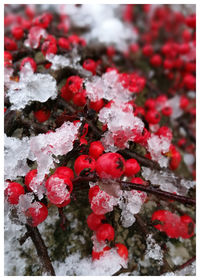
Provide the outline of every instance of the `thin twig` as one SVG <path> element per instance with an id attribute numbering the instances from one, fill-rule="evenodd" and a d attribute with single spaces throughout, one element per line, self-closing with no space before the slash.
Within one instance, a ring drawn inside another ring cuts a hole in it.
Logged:
<path id="1" fill-rule="evenodd" d="M 55 276 L 55 272 L 50 260 L 50 258 L 48 254 L 47 248 L 37 227 L 32 227 L 28 225 L 26 225 L 27 231 L 28 231 L 33 242 L 35 246 L 38 256 L 40 259 L 42 266 L 47 274 L 48 275 Z"/>

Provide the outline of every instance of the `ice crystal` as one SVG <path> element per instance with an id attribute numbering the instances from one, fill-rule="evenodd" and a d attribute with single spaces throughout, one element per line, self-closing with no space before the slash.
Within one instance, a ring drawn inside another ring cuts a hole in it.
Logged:
<path id="1" fill-rule="evenodd" d="M 99 119 L 103 124 L 107 124 L 108 130 L 103 136 L 101 140 L 104 146 L 106 151 L 113 151 L 112 147 L 116 146 L 121 149 L 122 148 L 128 147 L 128 141 L 134 141 L 135 135 L 142 133 L 144 127 L 144 123 L 138 117 L 134 116 L 131 105 L 123 104 L 117 104 L 113 102 L 110 107 L 105 107 L 99 111 Z"/>
<path id="2" fill-rule="evenodd" d="M 4 160 L 5 164 L 4 169 L 4 173 L 5 179 L 15 180 L 18 176 L 25 176 L 26 174 L 29 170 L 29 168 L 27 164 L 27 158 L 31 159 L 29 160 L 34 160 L 34 156 L 30 150 L 29 139 L 28 137 L 22 138 L 22 140 L 12 137 L 8 137 L 4 134 Z"/>
<path id="3" fill-rule="evenodd" d="M 169 151 L 170 144 L 171 142 L 169 139 L 169 138 L 161 136 L 161 137 L 158 136 L 153 134 L 148 140 L 147 143 L 147 148 L 151 155 L 151 158 L 159 163 L 161 167 L 167 167 L 168 162 L 168 158 L 162 155 L 165 153 Z"/>
<path id="4" fill-rule="evenodd" d="M 161 247 L 157 244 L 155 240 L 152 236 L 152 234 L 148 234 L 150 235 L 147 235 L 146 242 L 147 246 L 145 254 L 145 259 L 151 258 L 157 261 L 159 261 L 159 264 L 162 265 L 163 263 L 163 253 Z"/>
<path id="5" fill-rule="evenodd" d="M 25 214 L 26 211 L 30 208 L 35 208 L 35 211 L 37 211 L 42 207 L 40 203 L 35 201 L 33 203 L 34 197 L 33 193 L 27 193 L 23 195 L 20 195 L 19 200 L 19 202 L 17 206 L 17 211 L 18 217 L 20 222 L 24 224 L 27 222 L 27 218 Z"/>
<path id="6" fill-rule="evenodd" d="M 184 195 L 187 194 L 188 190 L 193 187 L 194 187 L 195 183 L 196 182 L 184 179 L 183 178 L 180 182 L 180 186 L 177 187 L 177 182 L 176 177 L 172 172 L 168 171 L 164 171 L 150 170 L 152 169 L 146 167 L 142 167 L 142 175 L 147 181 L 149 180 L 152 184 L 159 185 L 161 190 L 169 192 L 174 193 L 174 192 L 180 195 Z"/>
<path id="7" fill-rule="evenodd" d="M 47 74 L 34 74 L 32 69 L 29 63 L 27 63 L 22 69 L 20 73 L 20 78 L 19 82 L 13 81 L 7 93 L 8 96 L 12 105 L 11 109 L 15 110 L 16 108 L 17 110 L 25 108 L 26 105 L 31 103 L 31 101 L 33 101 L 46 102 L 49 98 L 54 99 L 57 97 L 57 92 L 56 81 L 51 75 Z"/>
<path id="8" fill-rule="evenodd" d="M 29 31 L 28 38 L 29 39 L 25 40 L 24 45 L 29 48 L 34 48 L 34 49 L 38 48 L 40 43 L 40 39 L 43 37 L 44 39 L 47 35 L 47 34 L 46 30 L 38 26 L 34 26 L 32 27 L 31 27 Z"/>
<path id="9" fill-rule="evenodd" d="M 130 227 L 135 221 L 134 213 L 135 214 L 139 213 L 139 212 L 143 203 L 142 199 L 141 198 L 141 193 L 138 192 L 124 191 L 123 194 L 120 199 L 118 204 L 120 209 L 123 211 L 121 211 L 121 215 L 122 225 L 125 227 Z"/>
<path id="10" fill-rule="evenodd" d="M 37 178 L 39 181 L 43 180 L 44 176 L 49 173 L 49 169 L 54 167 L 54 162 L 58 162 L 55 157 L 61 155 L 67 154 L 68 152 L 72 150 L 73 146 L 73 142 L 76 138 L 80 124 L 75 125 L 70 122 L 65 122 L 61 127 L 57 128 L 55 132 L 51 132 L 47 134 L 40 134 L 36 136 L 31 138 L 30 142 L 31 150 L 37 160 L 38 170 Z"/>
<path id="11" fill-rule="evenodd" d="M 4 67 L 4 81 L 5 87 L 6 85 L 9 89 L 11 83 L 13 82 L 10 80 L 11 75 L 12 76 L 14 69 L 9 67 Z"/>
<path id="12" fill-rule="evenodd" d="M 113 100 L 117 103 L 124 102 L 128 101 L 132 99 L 132 94 L 129 90 L 124 88 L 122 84 L 119 80 L 119 76 L 117 72 L 114 70 L 104 74 L 100 77 L 96 76 L 94 77 L 89 81 L 85 80 L 85 85 L 87 93 L 88 98 L 92 101 L 96 101 L 102 98 L 104 98 L 109 101 Z"/>

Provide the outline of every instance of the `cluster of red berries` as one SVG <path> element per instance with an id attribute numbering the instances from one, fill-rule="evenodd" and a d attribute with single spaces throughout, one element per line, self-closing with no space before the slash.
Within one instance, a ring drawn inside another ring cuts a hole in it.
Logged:
<path id="1" fill-rule="evenodd" d="M 154 212 L 152 216 L 152 220 L 155 228 L 166 233 L 168 237 L 173 238 L 177 238 L 181 237 L 185 239 L 192 237 L 194 234 L 195 228 L 195 224 L 191 217 L 187 215 L 179 216 L 167 210 L 159 210 L 155 212 Z"/>
<path id="2" fill-rule="evenodd" d="M 104 204 L 107 198 L 109 199 L 109 195 L 104 192 L 100 190 L 99 185 L 98 187 L 97 185 L 89 189 L 89 201 L 91 204 L 91 207 L 94 212 L 91 213 L 87 218 L 87 223 L 89 228 L 93 231 L 94 231 L 97 242 L 101 245 L 99 251 L 98 249 L 94 247 L 92 251 L 92 258 L 93 260 L 97 260 L 101 258 L 104 254 L 105 252 L 110 250 L 112 248 L 107 245 L 107 242 L 113 241 L 114 239 L 115 233 L 114 229 L 110 224 L 106 223 L 106 219 L 105 215 L 101 214 L 102 212 L 102 208 L 104 211 Z M 120 257 L 122 257 L 126 262 L 128 259 L 128 251 L 127 247 L 123 244 L 120 243 L 116 243 L 115 246 L 116 250 Z M 96 200 L 96 203 L 92 203 L 93 202 L 93 198 L 101 192 L 103 194 L 100 199 Z M 103 211 L 103 213 L 107 213 L 105 212 Z"/>

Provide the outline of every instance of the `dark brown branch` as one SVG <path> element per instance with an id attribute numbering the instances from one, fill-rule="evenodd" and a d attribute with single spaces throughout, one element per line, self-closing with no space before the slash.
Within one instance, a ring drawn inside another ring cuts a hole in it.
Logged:
<path id="1" fill-rule="evenodd" d="M 194 199 L 187 197 L 175 194 L 157 189 L 151 185 L 150 185 L 147 187 L 143 185 L 131 183 L 130 182 L 118 181 L 120 184 L 122 189 L 124 190 L 128 190 L 128 191 L 133 189 L 136 190 L 144 191 L 144 192 L 153 194 L 156 196 L 158 196 L 163 199 L 170 199 L 175 200 L 181 203 L 186 204 L 192 205 L 196 205 L 196 201 Z"/>
<path id="2" fill-rule="evenodd" d="M 30 232 L 28 230 L 19 240 L 20 245 L 22 246 L 25 242 L 30 236 Z"/>
<path id="3" fill-rule="evenodd" d="M 27 230 L 34 244 L 39 258 L 40 258 L 41 264 L 47 274 L 48 275 L 55 276 L 55 272 L 50 260 L 47 249 L 39 231 L 37 227 L 32 227 L 28 225 L 26 225 Z"/>
<path id="4" fill-rule="evenodd" d="M 196 259 L 196 256 L 193 257 L 187 261 L 183 264 L 177 267 L 176 266 L 176 270 L 181 270 L 193 263 Z"/>

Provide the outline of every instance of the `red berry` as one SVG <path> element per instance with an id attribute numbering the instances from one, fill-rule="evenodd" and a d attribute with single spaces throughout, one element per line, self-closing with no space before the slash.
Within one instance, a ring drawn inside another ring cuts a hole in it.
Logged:
<path id="1" fill-rule="evenodd" d="M 140 171 L 140 166 L 138 162 L 136 161 L 138 160 L 136 160 L 132 158 L 133 159 L 130 159 L 126 160 L 125 164 L 125 168 L 124 175 L 129 176 L 127 177 L 131 177 L 133 176 Z"/>
<path id="2" fill-rule="evenodd" d="M 78 91 L 82 90 L 83 83 L 83 79 L 78 76 L 71 76 L 66 80 L 66 84 L 65 84 L 69 91 L 70 91 L 74 94 L 80 92 Z"/>
<path id="3" fill-rule="evenodd" d="M 163 63 L 164 70 L 165 69 L 171 70 L 174 66 L 174 62 L 173 61 L 169 59 L 165 59 Z"/>
<path id="4" fill-rule="evenodd" d="M 104 103 L 103 99 L 100 99 L 94 102 L 90 101 L 90 108 L 91 108 L 97 112 L 98 112 L 103 108 L 104 104 Z"/>
<path id="5" fill-rule="evenodd" d="M 11 51 L 17 50 L 17 46 L 16 42 L 8 37 L 4 37 L 4 46 L 6 50 Z"/>
<path id="6" fill-rule="evenodd" d="M 102 141 L 95 141 L 91 143 L 90 146 L 89 151 L 89 155 L 95 159 L 96 159 L 100 156 L 101 156 L 104 151 L 104 147 L 101 142 Z"/>
<path id="7" fill-rule="evenodd" d="M 120 243 L 116 243 L 115 246 L 117 249 L 117 253 L 118 253 L 120 257 L 124 258 L 126 261 L 128 258 L 128 250 L 126 246 L 124 244 Z"/>
<path id="8" fill-rule="evenodd" d="M 172 108 L 169 106 L 165 106 L 161 111 L 163 115 L 168 116 L 170 116 L 173 112 Z"/>
<path id="9" fill-rule="evenodd" d="M 104 191 L 100 189 L 98 185 L 97 185 L 89 189 L 89 203 L 90 201 L 92 211 L 97 215 L 102 215 L 107 213 L 113 210 L 113 197 L 108 194 Z"/>
<path id="10" fill-rule="evenodd" d="M 12 35 L 14 36 L 16 40 L 19 40 L 23 38 L 24 34 L 24 32 L 22 28 L 20 27 L 13 27 L 11 30 Z"/>
<path id="11" fill-rule="evenodd" d="M 114 234 L 115 236 L 114 228 L 109 224 L 103 224 L 99 226 L 96 232 L 96 236 L 98 241 L 101 242 L 110 241 L 114 240 Z"/>
<path id="12" fill-rule="evenodd" d="M 95 167 L 95 159 L 94 159 L 90 156 L 86 155 L 82 155 L 78 157 L 75 161 L 74 165 L 74 169 L 77 175 L 80 175 L 83 171 L 83 173 L 87 174 L 93 171 L 94 171 Z"/>
<path id="13" fill-rule="evenodd" d="M 107 57 L 108 56 L 111 58 L 114 56 L 116 51 L 114 47 L 112 46 L 108 46 L 106 50 Z"/>
<path id="14" fill-rule="evenodd" d="M 35 111 L 34 114 L 34 115 L 38 122 L 42 123 L 43 122 L 44 122 L 49 119 L 50 115 L 50 111 L 38 110 L 39 111 Z"/>
<path id="15" fill-rule="evenodd" d="M 33 227 L 36 227 L 46 219 L 48 215 L 48 210 L 46 206 L 42 203 L 40 202 L 36 202 L 39 203 L 41 207 L 38 208 L 38 206 L 34 207 L 31 207 L 27 209 L 25 213 L 27 220 L 27 224 L 28 224 Z"/>
<path id="16" fill-rule="evenodd" d="M 89 71 L 94 75 L 96 74 L 96 70 L 97 64 L 94 60 L 90 59 L 86 59 L 83 63 L 83 68 L 87 70 L 88 71 Z"/>
<path id="17" fill-rule="evenodd" d="M 150 60 L 151 65 L 155 67 L 160 67 L 162 63 L 162 59 L 160 55 L 156 54 L 152 56 Z"/>
<path id="18" fill-rule="evenodd" d="M 33 58 L 29 57 L 27 57 L 23 59 L 20 64 L 20 70 L 22 70 L 22 69 L 25 65 L 25 64 L 29 63 L 30 64 L 33 71 L 36 72 L 37 66 L 37 65 Z"/>
<path id="19" fill-rule="evenodd" d="M 148 98 L 145 102 L 144 106 L 148 109 L 155 109 L 156 103 L 155 99 L 151 98 Z"/>
<path id="20" fill-rule="evenodd" d="M 53 18 L 52 14 L 48 13 L 44 13 L 40 15 L 35 18 L 34 17 L 33 24 L 34 25 L 38 26 L 42 28 L 47 28 L 52 20 Z"/>
<path id="21" fill-rule="evenodd" d="M 183 83 L 187 89 L 192 90 L 194 90 L 196 86 L 196 78 L 191 74 L 187 74 L 184 76 Z"/>
<path id="22" fill-rule="evenodd" d="M 143 55 L 148 56 L 152 56 L 153 54 L 153 49 L 152 45 L 146 44 L 148 45 L 145 45 L 142 49 L 142 51 Z"/>
<path id="23" fill-rule="evenodd" d="M 116 153 L 105 153 L 98 158 L 96 164 L 96 171 L 99 177 L 102 178 L 117 178 L 121 177 L 124 172 L 125 166 L 125 161 L 123 157 L 120 154 Z"/>
<path id="24" fill-rule="evenodd" d="M 74 94 L 72 94 L 74 93 L 70 91 L 66 85 L 64 85 L 61 89 L 61 97 L 67 102 L 71 100 Z"/>
<path id="25" fill-rule="evenodd" d="M 181 54 L 185 54 L 189 53 L 190 49 L 190 47 L 188 43 L 182 43 L 184 44 L 180 44 L 179 47 L 179 53 Z"/>
<path id="26" fill-rule="evenodd" d="M 194 234 L 195 224 L 191 217 L 187 215 L 183 215 L 182 217 L 181 215 L 181 221 L 182 225 L 181 228 L 182 230 L 180 232 L 181 237 L 185 239 L 188 238 L 192 237 Z"/>
<path id="27" fill-rule="evenodd" d="M 69 199 L 70 197 L 70 193 L 72 192 L 73 188 L 72 182 L 71 182 L 69 178 L 60 174 L 54 174 L 50 176 L 46 182 L 47 196 L 52 203 L 55 204 L 60 204 Z"/>
<path id="28" fill-rule="evenodd" d="M 186 23 L 188 27 L 192 28 L 196 28 L 196 14 L 192 14 L 188 16 L 187 16 L 185 20 Z"/>
<path id="29" fill-rule="evenodd" d="M 158 124 L 160 121 L 160 117 L 161 119 L 159 112 L 157 110 L 153 109 L 149 110 L 148 110 L 145 116 L 146 120 L 151 124 Z"/>
<path id="30" fill-rule="evenodd" d="M 31 190 L 32 192 L 32 189 L 30 185 L 32 180 L 34 179 L 32 178 L 35 178 L 37 174 L 37 169 L 33 169 L 31 170 L 26 174 L 25 179 L 25 184 L 30 192 Z"/>
<path id="31" fill-rule="evenodd" d="M 96 231 L 101 224 L 102 224 L 102 220 L 105 220 L 106 219 L 104 215 L 97 215 L 93 213 L 91 213 L 87 218 L 87 222 L 88 226 L 91 230 Z"/>
<path id="32" fill-rule="evenodd" d="M 161 137 L 162 137 L 162 136 L 167 138 L 171 141 L 173 136 L 172 133 L 171 129 L 166 126 L 163 126 L 158 129 L 158 130 L 155 134 Z"/>
<path id="33" fill-rule="evenodd" d="M 12 56 L 10 52 L 8 51 L 4 51 L 4 67 L 11 66 L 12 64 Z"/>
<path id="34" fill-rule="evenodd" d="M 152 221 L 156 221 L 159 223 L 156 225 L 154 225 L 154 227 L 161 231 L 163 231 L 171 238 L 176 238 L 180 237 L 180 229 L 181 221 L 179 216 L 170 212 L 171 211 L 165 210 L 159 210 L 155 212 L 154 212 L 152 216 Z"/>
<path id="35" fill-rule="evenodd" d="M 60 204 L 55 204 L 58 208 L 62 208 L 68 205 L 71 201 L 71 199 L 69 198 L 65 199 L 67 200 L 63 200 L 65 201 Z"/>
<path id="36" fill-rule="evenodd" d="M 64 176 L 70 179 L 71 180 L 75 179 L 74 178 L 74 174 L 72 169 L 68 167 L 62 166 L 61 166 L 57 168 L 56 169 L 54 174 L 56 174 Z"/>
<path id="37" fill-rule="evenodd" d="M 173 170 L 177 169 L 179 166 L 182 158 L 181 155 L 174 145 L 171 144 L 170 147 L 171 156 L 170 163 L 170 168 Z"/>
<path id="38" fill-rule="evenodd" d="M 68 39 L 64 38 L 59 38 L 58 41 L 58 45 L 62 48 L 68 50 L 70 49 L 70 44 Z"/>
<path id="39" fill-rule="evenodd" d="M 49 54 L 56 54 L 57 52 L 57 47 L 56 43 L 52 43 L 51 41 L 46 41 L 42 44 L 41 49 L 41 50 L 44 56 L 48 55 Z"/>
<path id="40" fill-rule="evenodd" d="M 5 195 L 7 199 L 10 204 L 18 204 L 19 199 L 20 195 L 24 194 L 25 193 L 24 190 L 23 186 L 20 184 L 15 182 L 11 182 L 7 187 L 4 192 Z"/>
<path id="41" fill-rule="evenodd" d="M 86 91 L 84 90 L 82 90 L 80 91 L 73 96 L 73 102 L 76 106 L 80 106 L 81 107 L 85 105 L 86 103 Z"/>
<path id="42" fill-rule="evenodd" d="M 95 261 L 93 260 L 98 260 L 103 256 L 105 252 L 111 249 L 109 246 L 105 246 L 102 251 L 97 251 L 99 252 L 92 250 L 92 260 Z"/>
<path id="43" fill-rule="evenodd" d="M 186 109 L 189 104 L 189 99 L 185 96 L 182 95 L 180 99 L 180 108 L 182 109 Z"/>

